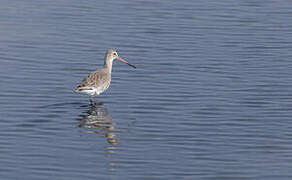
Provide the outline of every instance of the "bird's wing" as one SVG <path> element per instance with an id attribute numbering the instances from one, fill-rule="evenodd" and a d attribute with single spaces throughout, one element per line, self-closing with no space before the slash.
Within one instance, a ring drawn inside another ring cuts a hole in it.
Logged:
<path id="1" fill-rule="evenodd" d="M 108 76 L 106 72 L 102 70 L 98 70 L 98 71 L 93 72 L 88 75 L 81 83 L 76 89 L 78 91 L 88 89 L 96 88 L 103 85 L 104 84 L 108 81 Z"/>

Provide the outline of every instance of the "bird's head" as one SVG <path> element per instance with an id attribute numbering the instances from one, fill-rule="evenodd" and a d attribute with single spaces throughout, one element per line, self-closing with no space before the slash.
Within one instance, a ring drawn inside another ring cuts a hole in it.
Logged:
<path id="1" fill-rule="evenodd" d="M 110 49 L 108 51 L 107 49 L 106 55 L 106 59 L 110 59 L 111 61 L 118 60 L 124 63 L 129 65 L 130 66 L 134 68 L 136 68 L 135 66 L 129 63 L 125 60 L 120 57 L 119 56 L 116 50 Z"/>

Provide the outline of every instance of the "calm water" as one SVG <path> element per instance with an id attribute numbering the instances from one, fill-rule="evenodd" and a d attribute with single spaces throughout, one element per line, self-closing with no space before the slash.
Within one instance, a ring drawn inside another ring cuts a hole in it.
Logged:
<path id="1" fill-rule="evenodd" d="M 132 0 L 118 1 L 79 1 L 75 0 L 51 1 L 19 1 L 1 0 L 0 16 L 0 177 L 4 180 L 44 180 L 59 179 L 66 180 L 113 179 L 117 180 L 166 179 L 193 179 L 220 180 L 232 179 L 257 180 L 292 179 L 292 2 L 288 0 L 247 1 L 243 0 L 203 1 L 186 0 L 182 1 L 161 0 L 137 1 Z M 120 62 L 114 62 L 112 82 L 110 89 L 97 98 L 105 102 L 104 106 L 90 107 L 88 98 L 72 91 L 85 75 L 103 65 L 104 52 L 109 48 L 116 48 L 121 56 L 138 67 L 134 69 Z"/>

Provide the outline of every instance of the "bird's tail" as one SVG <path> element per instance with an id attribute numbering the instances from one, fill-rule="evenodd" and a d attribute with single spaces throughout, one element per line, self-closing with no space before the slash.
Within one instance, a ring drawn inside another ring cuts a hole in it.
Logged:
<path id="1" fill-rule="evenodd" d="M 80 88 L 79 86 L 74 89 L 75 92 L 79 92 L 81 90 L 81 86 Z"/>
<path id="2" fill-rule="evenodd" d="M 77 86 L 79 87 L 75 88 L 75 92 L 78 92 L 86 90 L 92 90 L 92 88 L 88 87 Z"/>

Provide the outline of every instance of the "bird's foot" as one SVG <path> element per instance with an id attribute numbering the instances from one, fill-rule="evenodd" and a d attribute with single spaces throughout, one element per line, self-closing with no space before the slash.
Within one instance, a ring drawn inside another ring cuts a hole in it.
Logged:
<path id="1" fill-rule="evenodd" d="M 103 105 L 105 103 L 102 101 L 96 101 L 92 98 L 90 98 L 90 105 L 93 106 L 99 105 Z"/>
<path id="2" fill-rule="evenodd" d="M 96 103 L 93 98 L 90 98 L 90 104 L 91 106 L 95 106 L 96 104 Z"/>

